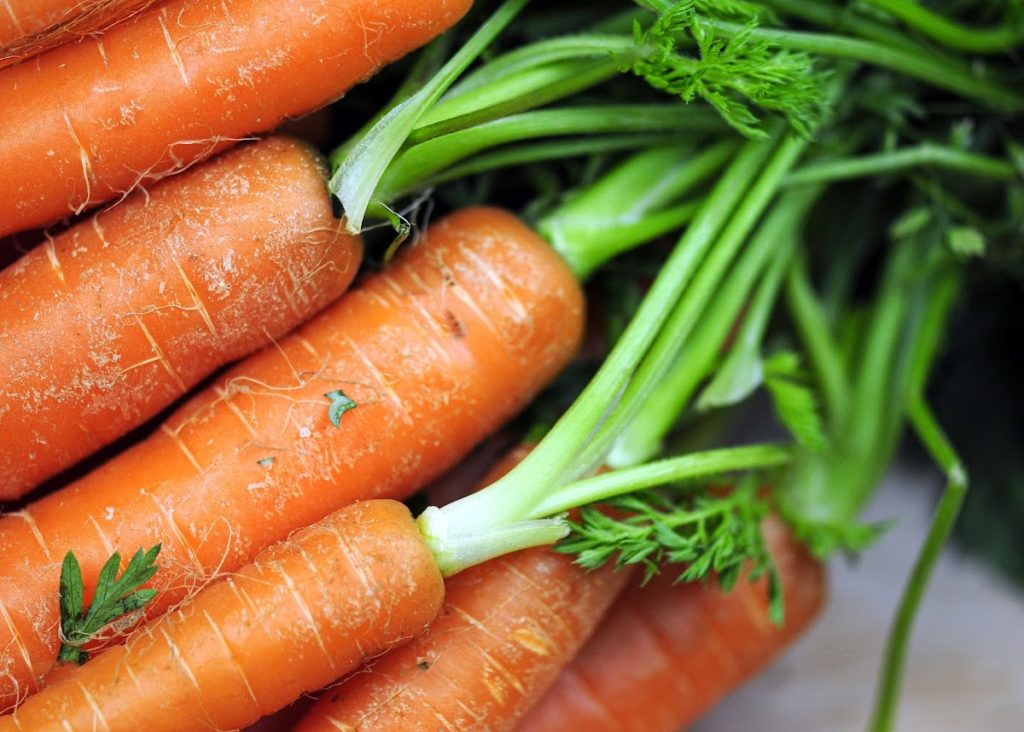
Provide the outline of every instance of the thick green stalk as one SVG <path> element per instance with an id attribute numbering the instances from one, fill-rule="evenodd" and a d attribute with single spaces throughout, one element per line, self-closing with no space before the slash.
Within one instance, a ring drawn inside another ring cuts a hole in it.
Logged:
<path id="1" fill-rule="evenodd" d="M 612 257 L 643 242 L 680 228 L 696 211 L 694 202 L 672 206 L 720 169 L 735 152 L 737 143 L 727 140 L 707 147 L 700 154 L 692 155 L 693 143 L 651 148 L 631 157 L 542 218 L 537 225 L 538 230 L 581 279 Z"/>
<path id="2" fill-rule="evenodd" d="M 664 439 L 702 381 L 707 377 L 719 355 L 720 348 L 740 313 L 758 276 L 772 258 L 785 258 L 787 250 L 791 250 L 795 240 L 795 230 L 818 193 L 806 191 L 785 196 L 765 219 L 702 316 L 692 337 L 678 355 L 671 370 L 658 385 L 616 442 L 606 462 L 615 467 L 640 463 L 659 453 Z"/>
<path id="3" fill-rule="evenodd" d="M 759 178 L 754 184 L 705 259 L 697 276 L 652 346 L 650 353 L 638 368 L 635 378 L 623 391 L 622 402 L 626 406 L 603 424 L 589 446 L 589 450 L 595 453 L 590 460 L 591 465 L 604 458 L 595 448 L 609 446 L 621 437 L 623 431 L 651 398 L 652 394 L 677 361 L 693 331 L 720 285 L 726 269 L 780 188 L 781 182 L 806 148 L 807 140 L 790 135 L 783 142 Z"/>
<path id="4" fill-rule="evenodd" d="M 567 484 L 532 508 L 527 518 L 510 521 L 496 527 L 457 527 L 443 509 L 431 506 L 418 517 L 420 529 L 444 576 L 451 576 L 467 568 L 513 551 L 555 543 L 567 533 L 565 518 L 558 515 L 569 510 L 637 491 L 710 476 L 749 470 L 761 470 L 785 465 L 793 457 L 789 446 L 768 444 L 719 449 L 663 460 L 632 468 L 619 470 Z"/>
<path id="5" fill-rule="evenodd" d="M 446 168 L 485 149 L 536 138 L 578 134 L 582 131 L 593 134 L 652 132 L 683 132 L 704 133 L 718 131 L 724 128 L 717 115 L 707 109 L 688 107 L 677 104 L 608 105 L 532 111 L 496 120 L 424 142 L 407 150 L 390 166 L 375 194 L 379 200 L 393 200 L 417 188 L 422 180 L 428 180 Z"/>
<path id="6" fill-rule="evenodd" d="M 559 159 L 657 147 L 677 142 L 680 134 L 652 132 L 592 137 L 588 135 L 574 138 L 506 146 L 498 150 L 477 155 L 463 162 L 447 168 L 422 182 L 425 188 L 495 170 Z"/>

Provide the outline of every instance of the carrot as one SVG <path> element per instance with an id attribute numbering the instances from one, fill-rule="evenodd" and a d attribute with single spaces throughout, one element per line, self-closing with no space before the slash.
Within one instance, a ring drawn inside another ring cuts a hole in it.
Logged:
<path id="1" fill-rule="evenodd" d="M 161 569 L 154 582 L 161 593 L 146 609 L 152 615 L 179 601 L 219 572 L 231 572 L 251 559 L 260 548 L 352 501 L 376 496 L 405 496 L 456 462 L 471 446 L 523 406 L 570 358 L 582 338 L 582 297 L 577 282 L 547 245 L 511 215 L 492 209 L 467 209 L 435 225 L 391 269 L 373 277 L 278 345 L 247 359 L 177 411 L 154 435 L 73 484 L 0 521 L 0 669 L 4 707 L 35 688 L 52 665 L 57 649 L 57 576 L 61 555 L 73 548 L 89 587 L 115 547 L 130 549 L 162 542 Z M 328 411 L 334 405 L 346 406 L 339 391 L 357 404 L 333 426 Z"/>
<path id="2" fill-rule="evenodd" d="M 572 562 L 570 557 L 536 547 L 471 568 L 446 582 L 444 605 L 438 617 L 425 633 L 327 691 L 294 728 L 300 732 L 343 729 L 376 730 L 418 730 L 486 728 L 493 731 L 511 728 L 541 696 L 592 631 L 626 581 L 628 573 L 603 570 L 591 574 Z M 525 452 L 521 447 L 508 455 L 484 478 L 484 485 L 501 476 L 522 459 Z"/>
<path id="3" fill-rule="evenodd" d="M 82 222 L 32 251 L 0 276 L 0 501 L 14 498 L 155 415 L 215 369 L 277 339 L 337 298 L 351 283 L 360 262 L 361 239 L 343 232 L 324 191 L 325 165 L 310 149 L 286 138 L 273 138 L 228 153 L 208 165 L 164 182 Z"/>
<path id="4" fill-rule="evenodd" d="M 590 641 L 537 706 L 523 720 L 518 729 L 528 732 L 541 732 L 583 729 L 599 732 L 674 732 L 692 723 L 725 696 L 772 662 L 818 616 L 825 599 L 825 568 L 806 553 L 776 520 L 765 523 L 765 532 L 783 582 L 787 619 L 781 628 L 768 621 L 766 583 L 741 580 L 729 593 L 698 583 L 674 585 L 670 576 L 659 577 L 646 587 L 633 587 L 620 598 Z"/>
<path id="5" fill-rule="evenodd" d="M 44 224 L 122 195 L 134 186 L 181 170 L 238 139 L 276 126 L 287 117 L 303 115 L 341 96 L 348 88 L 447 29 L 467 11 L 471 0 L 356 0 L 341 3 L 328 0 L 295 0 L 285 3 L 262 0 L 177 0 L 148 11 L 98 37 L 63 46 L 30 62 L 0 70 L 0 99 L 4 100 L 5 132 L 0 142 L 0 235 Z"/>
<path id="6" fill-rule="evenodd" d="M 126 19 L 152 5 L 157 0 L 6 0 L 0 19 L 0 68 L 12 64 L 56 47 L 102 31 Z"/>
<path id="7" fill-rule="evenodd" d="M 124 645 L 112 648 L 30 699 L 11 716 L 0 718 L 0 730 L 146 730 L 150 732 L 219 729 L 238 729 L 282 707 L 305 692 L 319 688 L 371 656 L 422 630 L 438 611 L 444 592 L 443 581 L 407 509 L 393 501 L 369 501 L 352 505 L 260 554 L 254 563 L 209 587 L 191 602 L 144 627 Z M 400 557 L 402 572 L 393 571 L 393 559 Z"/>

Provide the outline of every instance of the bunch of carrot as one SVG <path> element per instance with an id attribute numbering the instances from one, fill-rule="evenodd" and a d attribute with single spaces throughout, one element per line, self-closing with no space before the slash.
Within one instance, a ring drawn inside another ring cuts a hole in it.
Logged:
<path id="1" fill-rule="evenodd" d="M 927 189 L 912 173 L 923 166 L 954 169 L 1000 185 L 1017 186 L 1021 172 L 966 145 L 873 153 L 882 131 L 850 112 L 869 89 L 851 64 L 876 66 L 908 89 L 929 84 L 1007 116 L 1024 107 L 1024 93 L 998 72 L 978 79 L 956 50 L 934 51 L 895 27 L 792 0 L 750 3 L 649 0 L 623 16 L 597 8 L 519 18 L 517 34 L 532 36 L 530 21 L 583 32 L 541 39 L 473 66 L 528 2 L 505 0 L 475 27 L 432 43 L 388 104 L 324 162 L 307 147 L 281 135 L 231 146 L 335 100 L 354 84 L 444 31 L 470 9 L 468 0 L 272 3 L 262 0 L 20 4 L 10 0 L 0 30 L 0 94 L 12 121 L 0 142 L 0 236 L 78 216 L 0 274 L 0 499 L 21 501 L 0 520 L 0 683 L 0 730 L 239 729 L 327 686 L 298 729 L 678 729 L 760 669 L 813 620 L 824 599 L 823 556 L 865 548 L 878 531 L 856 522 L 908 420 L 951 478 L 893 634 L 874 725 L 890 726 L 910 621 L 967 483 L 923 395 L 959 278 L 956 259 L 978 234 L 938 183 Z M 598 371 L 530 453 L 487 478 L 484 490 L 413 517 L 400 503 L 528 405 L 577 353 L 583 339 L 583 281 L 625 250 L 682 230 L 643 298 L 629 307 Z M 817 295 L 803 238 L 833 181 L 909 170 L 908 213 L 890 228 L 900 248 L 887 256 L 874 302 L 863 308 L 850 293 L 870 246 L 859 241 Z M 426 189 L 527 165 L 540 184 L 566 169 L 547 161 L 590 155 L 585 184 L 571 196 L 540 198 L 525 222 L 498 208 L 468 207 L 440 219 L 393 257 L 410 226 L 395 204 Z M 786 443 L 681 451 L 671 446 L 681 420 L 736 405 L 763 386 L 789 439 Z M 625 72 L 703 109 L 646 100 L 641 81 L 593 93 L 600 102 L 539 109 Z M 381 265 L 345 294 L 361 265 L 367 221 L 398 229 Z M 71 481 L 58 475 L 153 418 L 149 432 Z M 846 25 L 857 38 L 767 27 L 783 15 L 824 27 Z M 958 35 L 929 15 L 895 15 L 921 34 Z M 775 346 L 772 314 L 784 306 L 793 327 L 786 349 Z M 55 484 L 29 502 L 22 497 L 49 479 Z M 845 61 L 824 74 L 828 56 Z"/>

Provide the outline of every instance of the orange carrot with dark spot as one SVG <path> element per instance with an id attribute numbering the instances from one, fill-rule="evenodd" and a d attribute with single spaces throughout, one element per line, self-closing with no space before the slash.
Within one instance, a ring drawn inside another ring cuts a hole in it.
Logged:
<path id="1" fill-rule="evenodd" d="M 768 619 L 766 583 L 741 580 L 729 593 L 701 584 L 673 585 L 670 573 L 659 577 L 645 588 L 634 587 L 621 597 L 593 637 L 553 687 L 517 728 L 523 732 L 566 732 L 571 729 L 592 732 L 676 732 L 693 722 L 729 693 L 765 667 L 817 617 L 825 601 L 826 589 L 825 569 L 802 549 L 777 521 L 767 521 L 764 530 L 781 577 L 786 611 L 784 626 L 778 628 Z"/>
<path id="2" fill-rule="evenodd" d="M 0 70 L 0 90 L 5 120 L 0 152 L 0 235 L 44 224 L 125 194 L 133 187 L 179 171 L 239 139 L 274 128 L 286 118 L 303 115 L 334 100 L 381 67 L 420 46 L 450 27 L 466 12 L 472 0 L 288 0 L 177 0 L 153 8 L 97 37 L 62 46 L 32 61 Z"/>
<path id="3" fill-rule="evenodd" d="M 545 548 L 529 549 L 467 569 L 447 582 L 445 603 L 438 617 L 422 635 L 327 691 L 294 728 L 300 732 L 312 732 L 354 729 L 366 732 L 488 729 L 493 732 L 510 729 L 542 695 L 593 630 L 629 576 L 629 572 L 614 572 L 610 567 L 591 573 L 574 564 L 573 558 Z M 524 451 L 513 451 L 482 481 L 485 486 L 508 471 L 523 458 Z"/>
<path id="4" fill-rule="evenodd" d="M 562 262 L 540 238 L 507 212 L 480 208 L 465 210 L 431 227 L 391 268 L 372 278 L 276 346 L 250 357 L 176 412 L 154 435 L 68 487 L 0 521 L 0 708 L 33 691 L 51 667 L 59 644 L 57 582 L 61 557 L 72 549 L 80 562 L 86 587 L 94 587 L 98 570 L 116 548 L 128 551 L 162 542 L 161 567 L 154 581 L 161 594 L 145 609 L 152 617 L 222 573 L 231 572 L 251 560 L 261 548 L 357 499 L 406 496 L 456 462 L 478 441 L 526 404 L 570 359 L 581 342 L 583 303 L 579 285 Z M 329 420 L 327 395 L 341 391 L 358 405 L 340 417 L 337 428 Z"/>
<path id="5" fill-rule="evenodd" d="M 30 699 L 11 716 L 0 718 L 2 732 L 89 730 L 167 732 L 238 729 L 320 687 L 409 636 L 420 632 L 439 610 L 444 591 L 442 578 L 407 509 L 393 500 L 356 503 L 261 553 L 254 563 L 212 585 L 191 602 L 144 627 L 124 645 L 110 649 Z M 393 571 L 399 560 L 402 572 Z"/>
<path id="6" fill-rule="evenodd" d="M 361 239 L 344 233 L 342 223 L 333 216 L 325 187 L 326 169 L 319 157 L 305 146 L 284 138 L 272 138 L 243 148 L 136 195 L 52 238 L 0 273 L 0 501 L 13 499 L 160 412 L 217 368 L 281 337 L 336 299 L 350 285 L 361 259 Z"/>

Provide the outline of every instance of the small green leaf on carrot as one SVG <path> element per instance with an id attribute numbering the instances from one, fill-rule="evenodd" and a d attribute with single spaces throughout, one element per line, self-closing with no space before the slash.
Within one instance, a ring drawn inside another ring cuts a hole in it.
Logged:
<path id="1" fill-rule="evenodd" d="M 63 561 L 59 585 L 59 595 L 61 612 L 60 631 L 62 643 L 58 656 L 59 661 L 82 664 L 89 659 L 89 653 L 83 650 L 83 645 L 116 620 L 141 609 L 157 595 L 156 589 L 138 589 L 155 574 L 158 568 L 155 562 L 162 546 L 158 544 L 144 552 L 141 548 L 134 554 L 119 578 L 117 572 L 121 563 L 121 555 L 115 551 L 100 571 L 93 600 L 87 611 L 84 611 L 84 586 L 80 566 L 73 552 L 68 552 Z"/>
<path id="2" fill-rule="evenodd" d="M 269 469 L 275 462 L 276 458 L 272 456 L 268 456 L 260 459 L 256 463 L 265 469 Z"/>
<path id="3" fill-rule="evenodd" d="M 357 406 L 356 402 L 351 399 L 342 390 L 334 390 L 323 395 L 331 401 L 328 411 L 328 417 L 333 426 L 337 428 L 340 427 L 340 421 L 343 415 Z"/>

